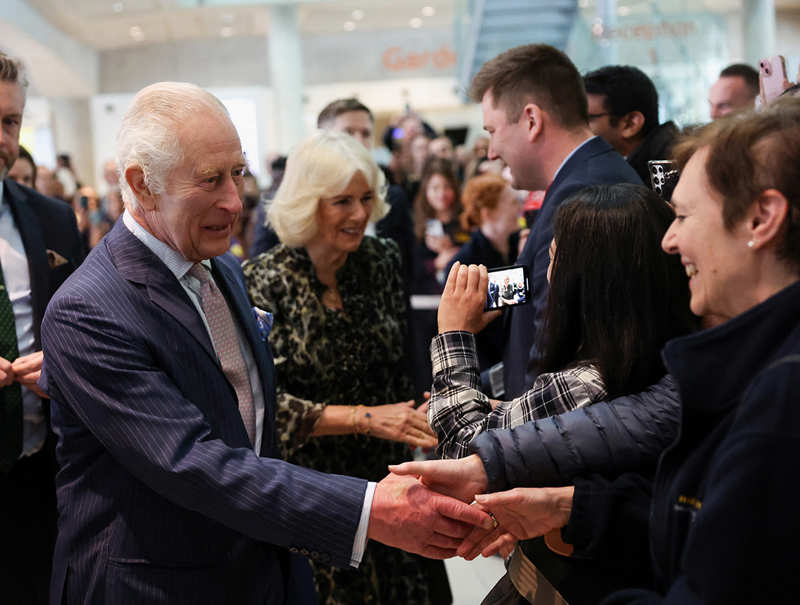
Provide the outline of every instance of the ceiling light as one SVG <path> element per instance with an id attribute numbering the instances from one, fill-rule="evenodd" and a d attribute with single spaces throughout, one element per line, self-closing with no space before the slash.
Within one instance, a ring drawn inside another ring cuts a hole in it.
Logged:
<path id="1" fill-rule="evenodd" d="M 421 12 L 423 16 L 427 17 L 431 17 L 435 15 L 435 11 L 434 7 L 430 6 L 426 6 L 422 8 Z"/>
<path id="2" fill-rule="evenodd" d="M 410 27 L 415 28 L 420 28 L 422 25 L 422 19 L 416 17 L 411 19 L 410 19 L 409 23 Z"/>
<path id="3" fill-rule="evenodd" d="M 357 21 L 359 21 L 363 19 L 365 15 L 364 11 L 360 9 L 357 9 L 352 11 L 352 18 Z"/>
<path id="4" fill-rule="evenodd" d="M 116 2 L 112 5 L 112 9 L 115 13 L 119 13 L 123 11 L 124 7 L 123 3 L 121 2 Z"/>
<path id="5" fill-rule="evenodd" d="M 347 31 L 352 31 L 356 28 L 356 24 L 352 21 L 346 21 L 343 26 L 346 32 Z"/>
<path id="6" fill-rule="evenodd" d="M 628 6 L 619 6 L 617 9 L 617 14 L 620 16 L 626 16 L 630 15 L 632 9 Z"/>
<path id="7" fill-rule="evenodd" d="M 132 26 L 129 30 L 129 34 L 134 40 L 139 41 L 144 40 L 145 36 L 143 29 L 139 26 Z"/>
<path id="8" fill-rule="evenodd" d="M 233 27 L 229 26 L 223 26 L 220 31 L 220 35 L 225 38 L 231 37 L 233 35 L 234 31 Z"/>

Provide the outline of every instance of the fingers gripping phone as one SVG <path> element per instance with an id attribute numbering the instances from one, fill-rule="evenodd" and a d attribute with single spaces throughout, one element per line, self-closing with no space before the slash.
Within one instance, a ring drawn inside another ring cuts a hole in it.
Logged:
<path id="1" fill-rule="evenodd" d="M 487 296 L 486 310 L 499 309 L 508 306 L 513 306 L 527 303 L 530 299 L 530 291 L 527 265 L 515 265 L 493 269 L 488 272 L 489 280 Z"/>
<path id="2" fill-rule="evenodd" d="M 768 103 L 782 94 L 788 83 L 784 57 L 779 55 L 759 60 L 759 77 L 761 84 L 762 97 L 764 102 Z"/>

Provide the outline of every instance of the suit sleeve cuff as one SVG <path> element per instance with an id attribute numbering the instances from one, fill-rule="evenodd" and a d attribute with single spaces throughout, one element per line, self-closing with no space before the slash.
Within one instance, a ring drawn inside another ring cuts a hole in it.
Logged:
<path id="1" fill-rule="evenodd" d="M 366 545 L 369 521 L 373 497 L 376 486 L 376 482 L 368 482 L 366 490 L 360 519 L 354 541 L 352 554 L 350 563 L 352 567 L 358 567 L 363 557 Z"/>

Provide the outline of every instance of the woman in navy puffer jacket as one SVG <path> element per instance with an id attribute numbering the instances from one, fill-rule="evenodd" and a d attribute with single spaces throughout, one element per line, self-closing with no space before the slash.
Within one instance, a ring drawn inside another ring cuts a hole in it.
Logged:
<path id="1" fill-rule="evenodd" d="M 721 326 L 669 342 L 664 351 L 665 363 L 677 382 L 684 405 L 679 439 L 663 454 L 649 500 L 650 484 L 637 476 L 625 475 L 612 482 L 598 477 L 577 481 L 574 488 L 518 489 L 476 498 L 499 520 L 500 529 L 476 542 L 488 554 L 511 535 L 521 539 L 562 527 L 562 537 L 575 548 L 574 556 L 637 558 L 650 555 L 655 582 L 652 590 L 628 590 L 611 595 L 604 604 L 677 604 L 796 603 L 800 594 L 800 562 L 796 553 L 796 538 L 800 533 L 800 518 L 796 512 L 800 481 L 796 455 L 800 440 L 800 177 L 800 100 L 788 99 L 761 113 L 715 124 L 685 142 L 676 152 L 683 171 L 672 198 L 677 216 L 662 245 L 667 252 L 679 255 L 690 279 L 691 309 L 698 315 L 718 317 Z"/>

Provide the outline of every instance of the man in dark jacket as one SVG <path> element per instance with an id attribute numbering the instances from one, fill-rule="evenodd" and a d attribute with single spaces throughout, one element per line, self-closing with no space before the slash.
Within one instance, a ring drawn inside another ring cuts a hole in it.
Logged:
<path id="1" fill-rule="evenodd" d="M 651 79 L 636 67 L 615 65 L 601 68 L 583 75 L 587 96 L 590 127 L 594 133 L 602 137 L 626 158 L 644 183 L 650 185 L 648 161 L 668 159 L 671 146 L 678 132 L 676 125 L 670 121 L 659 125 L 658 114 L 658 93 Z"/>
<path id="2" fill-rule="evenodd" d="M 503 369 L 505 400 L 520 396 L 533 383 L 540 354 L 536 339 L 540 331 L 548 289 L 546 274 L 549 263 L 548 252 L 553 235 L 552 220 L 557 209 L 569 196 L 588 185 L 626 182 L 641 183 L 641 179 L 612 147 L 589 129 L 586 97 L 581 77 L 574 65 L 566 55 L 553 47 L 541 44 L 531 44 L 510 49 L 484 64 L 472 83 L 469 97 L 482 104 L 484 129 L 490 134 L 489 159 L 502 158 L 510 168 L 513 188 L 548 191 L 517 262 L 528 267 L 532 299 L 531 304 L 513 307 L 506 312 Z"/>

